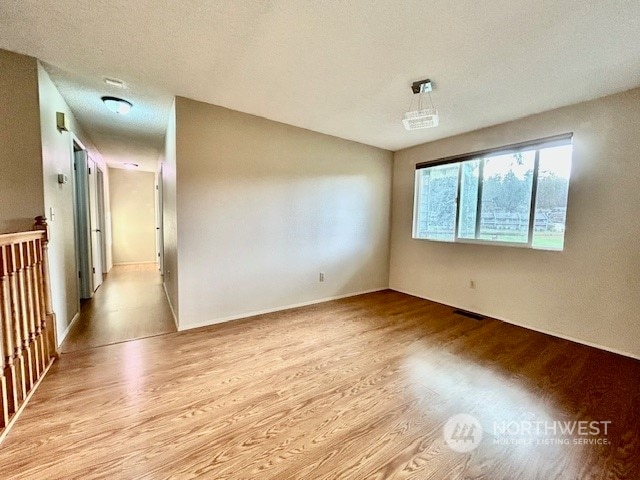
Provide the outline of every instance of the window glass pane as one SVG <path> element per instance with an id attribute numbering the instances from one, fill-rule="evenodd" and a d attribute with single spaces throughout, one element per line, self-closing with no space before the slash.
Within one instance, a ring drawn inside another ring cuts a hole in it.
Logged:
<path id="1" fill-rule="evenodd" d="M 532 245 L 535 248 L 557 250 L 563 250 L 567 202 L 573 145 L 564 145 L 540 150 L 539 168 L 536 199 L 534 231 Z"/>
<path id="2" fill-rule="evenodd" d="M 458 237 L 466 239 L 474 239 L 476 235 L 476 225 L 479 177 L 479 168 L 481 160 L 473 160 L 462 163 L 461 179 L 460 190 L 460 200 Z"/>
<path id="3" fill-rule="evenodd" d="M 455 234 L 456 203 L 458 179 L 459 163 L 421 169 L 417 171 L 418 193 L 417 200 L 415 232 L 415 237 L 434 240 L 453 241 Z"/>
<path id="4" fill-rule="evenodd" d="M 478 239 L 501 242 L 522 243 L 527 243 L 529 226 L 533 176 L 535 158 L 535 150 L 518 153 L 485 157 L 483 171 L 483 183 L 481 199 L 481 218 Z"/>

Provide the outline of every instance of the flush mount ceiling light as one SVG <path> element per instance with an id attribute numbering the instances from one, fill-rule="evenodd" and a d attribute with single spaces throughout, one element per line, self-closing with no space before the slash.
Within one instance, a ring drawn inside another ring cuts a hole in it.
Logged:
<path id="1" fill-rule="evenodd" d="M 418 81 L 413 83 L 411 88 L 413 93 L 412 100 L 408 112 L 406 112 L 402 121 L 406 130 L 413 130 L 429 128 L 438 126 L 439 122 L 438 112 L 434 105 L 431 97 L 432 85 L 430 79 Z M 417 110 L 412 110 L 413 101 L 416 96 L 418 97 L 417 106 Z M 428 95 L 429 99 L 430 109 L 425 103 L 425 96 Z"/>
<path id="2" fill-rule="evenodd" d="M 101 99 L 109 109 L 115 113 L 124 115 L 128 114 L 132 107 L 132 103 L 126 100 L 120 98 L 109 96 L 105 96 Z"/>

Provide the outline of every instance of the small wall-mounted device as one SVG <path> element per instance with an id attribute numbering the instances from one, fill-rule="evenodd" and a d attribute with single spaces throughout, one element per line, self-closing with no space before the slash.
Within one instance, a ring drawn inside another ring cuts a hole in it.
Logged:
<path id="1" fill-rule="evenodd" d="M 57 129 L 60 131 L 68 131 L 65 114 L 62 112 L 56 112 L 56 119 Z"/>
<path id="2" fill-rule="evenodd" d="M 66 184 L 68 180 L 68 179 L 67 175 L 61 173 L 57 175 L 57 179 L 59 184 Z"/>

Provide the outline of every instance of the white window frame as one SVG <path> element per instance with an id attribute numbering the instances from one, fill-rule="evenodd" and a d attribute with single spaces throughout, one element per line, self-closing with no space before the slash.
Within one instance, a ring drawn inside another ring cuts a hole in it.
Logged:
<path id="1" fill-rule="evenodd" d="M 550 137 L 469 153 L 416 164 L 415 176 L 412 233 L 413 239 L 444 243 L 458 243 L 516 247 L 552 251 L 563 251 L 555 249 L 547 249 L 533 246 L 533 240 L 535 225 L 535 212 L 540 154 L 540 150 L 557 146 L 572 145 L 573 133 L 568 133 Z M 534 169 L 533 174 L 531 200 L 529 212 L 528 233 L 527 242 L 511 242 L 495 240 L 478 239 L 480 232 L 483 176 L 482 171 L 486 157 L 501 155 L 513 154 L 535 150 Z M 418 236 L 418 228 L 419 217 L 418 213 L 420 198 L 420 170 L 432 167 L 459 163 L 457 187 L 455 200 L 456 206 L 454 233 L 453 240 L 433 239 Z M 477 194 L 475 238 L 459 238 L 460 218 L 460 200 L 463 164 L 474 160 L 480 160 L 480 166 L 478 190 Z"/>

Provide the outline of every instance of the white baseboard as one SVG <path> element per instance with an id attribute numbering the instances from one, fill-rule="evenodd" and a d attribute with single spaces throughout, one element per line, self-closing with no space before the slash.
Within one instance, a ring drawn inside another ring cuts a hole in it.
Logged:
<path id="1" fill-rule="evenodd" d="M 166 285 L 163 281 L 162 285 L 171 311 L 176 328 L 179 332 L 179 325 L 176 313 L 173 306 L 168 293 L 166 286 Z"/>
<path id="2" fill-rule="evenodd" d="M 541 333 L 559 338 L 581 344 L 595 348 L 624 356 L 638 360 L 640 360 L 640 356 L 624 351 L 592 342 L 549 330 L 538 328 L 508 319 L 502 318 L 480 311 L 474 311 L 474 312 L 490 318 L 496 319 L 506 323 L 510 324 Z M 407 291 L 402 290 L 397 288 L 389 287 L 389 289 L 395 291 L 434 302 L 437 303 L 444 304 L 443 302 Z M 453 305 L 445 304 L 453 308 L 466 309 L 463 307 Z"/>
<path id="3" fill-rule="evenodd" d="M 157 264 L 157 261 L 143 261 L 141 262 L 125 262 L 113 263 L 112 266 L 117 266 L 136 265 L 144 265 Z"/>
<path id="4" fill-rule="evenodd" d="M 73 326 L 78 319 L 80 315 L 80 311 L 78 311 L 74 316 L 69 324 L 61 336 L 59 336 L 57 340 L 58 346 L 59 347 L 60 347 L 66 338 L 70 331 Z"/>
<path id="5" fill-rule="evenodd" d="M 199 328 L 245 318 L 297 308 L 325 302 L 361 295 L 385 290 L 389 287 L 381 287 L 373 289 L 329 297 L 295 304 L 291 304 L 279 307 L 244 313 L 236 315 L 224 317 L 194 324 L 187 325 L 177 328 L 182 331 Z"/>

